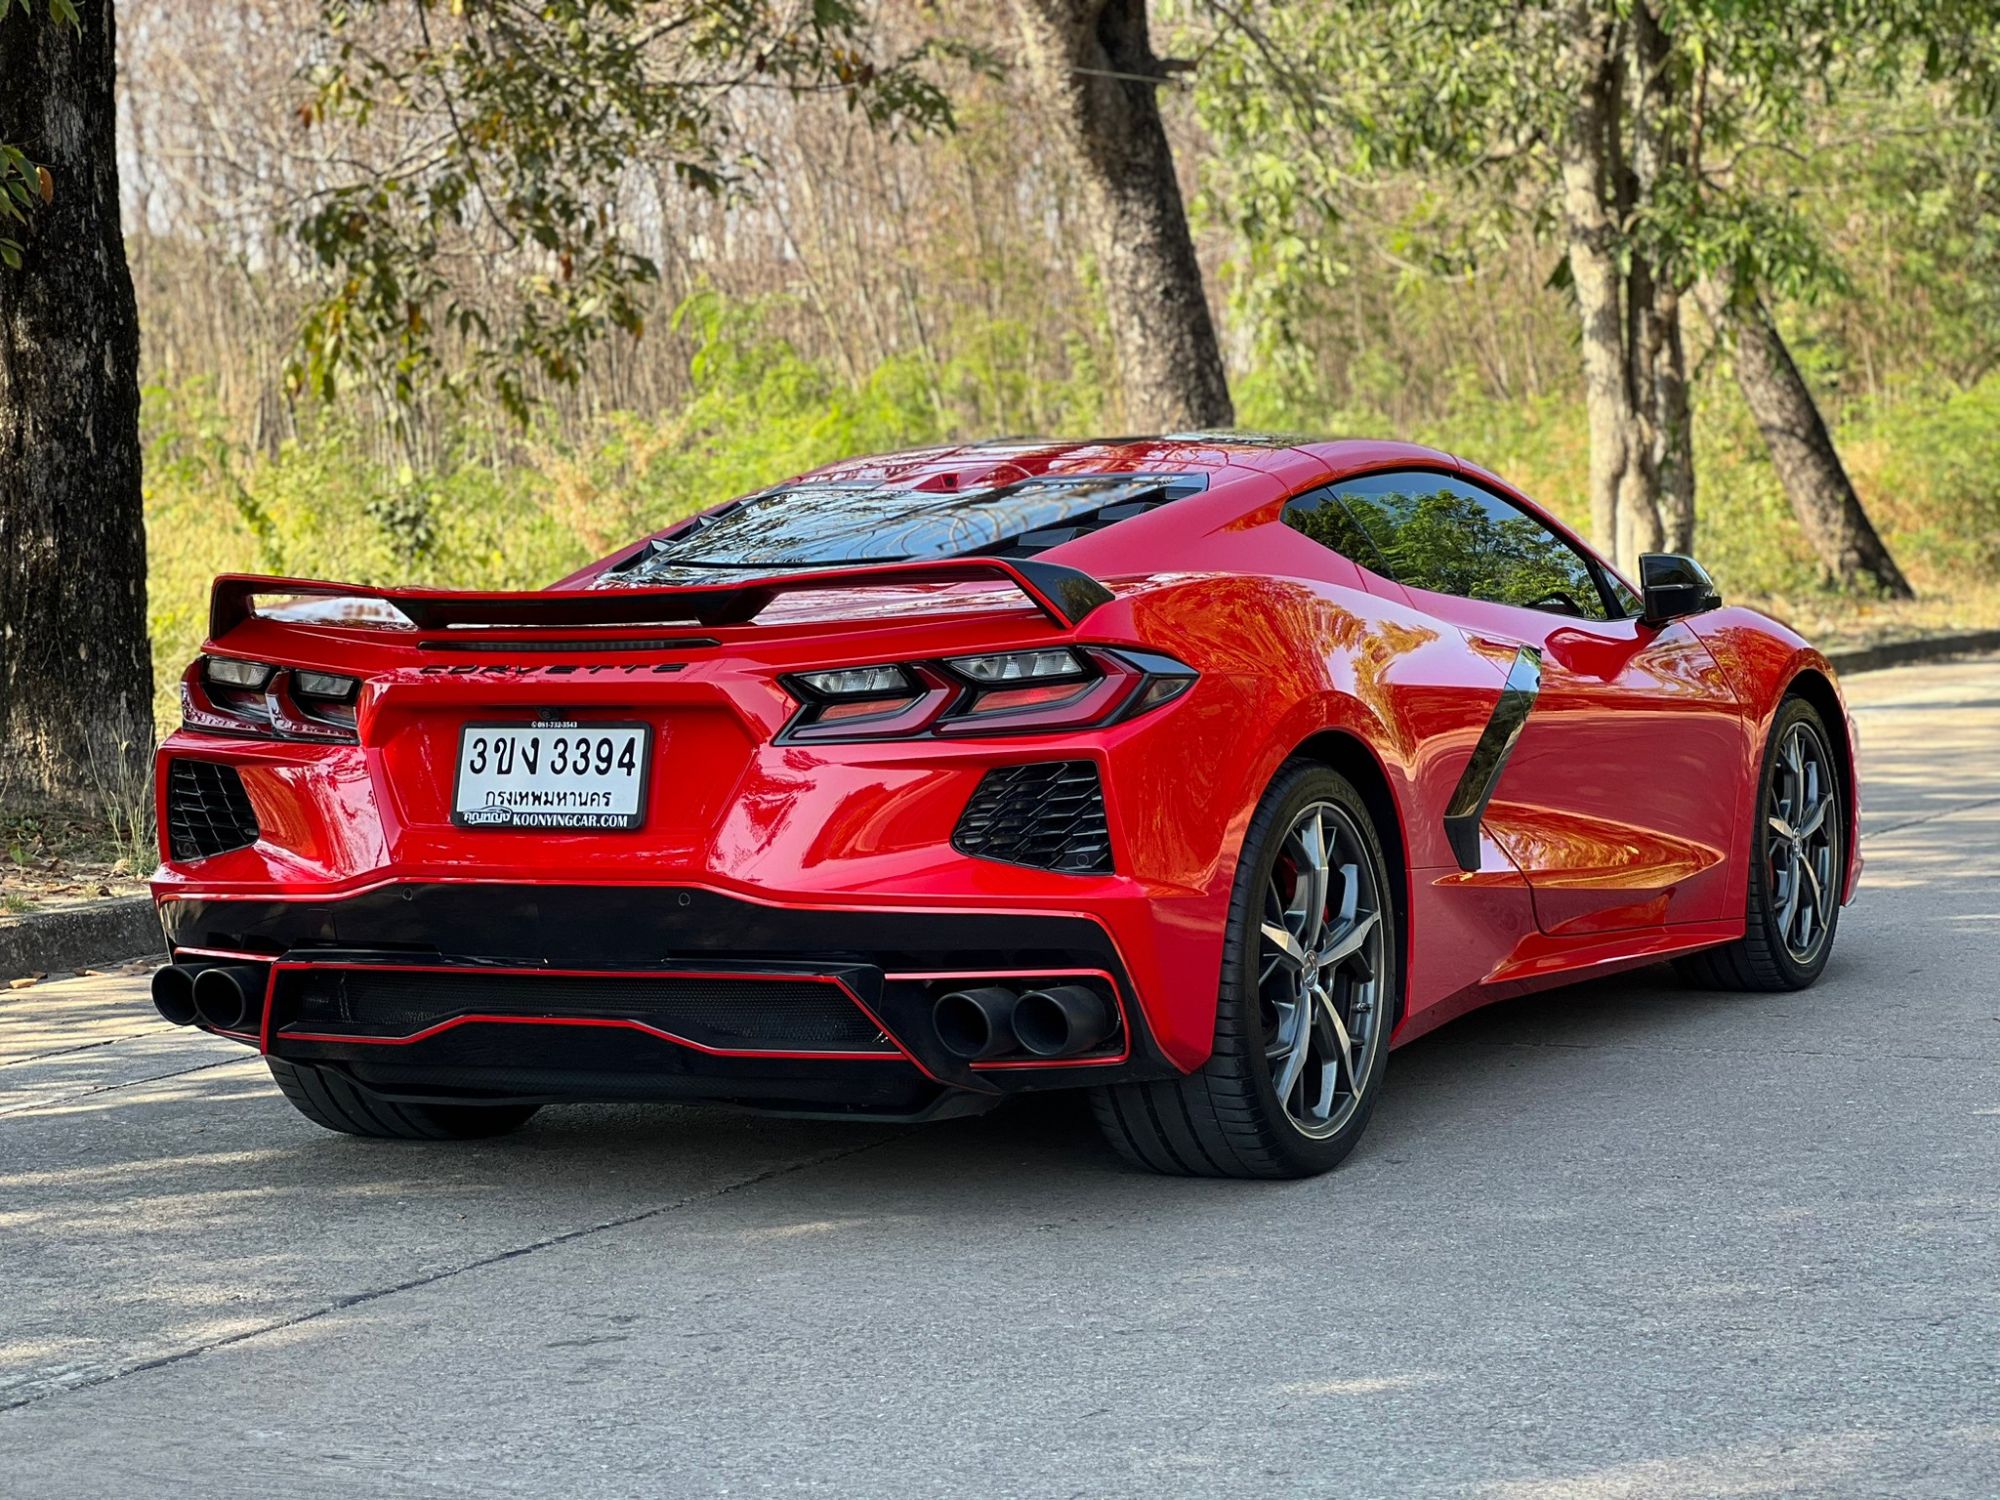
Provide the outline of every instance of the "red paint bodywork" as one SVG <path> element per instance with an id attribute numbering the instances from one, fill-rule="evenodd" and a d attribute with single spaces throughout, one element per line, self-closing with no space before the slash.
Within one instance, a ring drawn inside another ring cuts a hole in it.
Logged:
<path id="1" fill-rule="evenodd" d="M 927 578 L 785 599 L 750 624 L 686 628 L 716 644 L 678 652 L 580 653 L 538 643 L 578 637 L 577 626 L 511 630 L 519 649 L 473 657 L 427 647 L 428 632 L 224 613 L 207 653 L 361 676 L 356 745 L 246 740 L 183 726 L 160 756 L 222 760 L 239 770 L 264 834 L 253 847 L 160 868 L 152 883 L 157 901 L 323 902 L 399 883 L 704 888 L 787 909 L 1069 914 L 1099 925 L 1114 945 L 1151 1036 L 1175 1068 L 1196 1069 L 1210 1051 L 1226 909 L 1246 827 L 1261 793 L 1288 757 L 1318 754 L 1369 774 L 1392 809 L 1408 939 L 1398 1043 L 1486 1002 L 1732 939 L 1742 932 L 1755 786 L 1767 725 L 1788 689 L 1802 682 L 1833 705 L 1836 734 L 1848 732 L 1827 660 L 1792 632 L 1748 610 L 1727 608 L 1655 629 L 1632 620 L 1601 623 L 1406 589 L 1320 546 L 1278 520 L 1286 498 L 1339 477 L 1413 467 L 1476 478 L 1567 530 L 1495 478 L 1441 452 L 1383 441 L 1303 444 L 1161 439 L 1110 444 L 984 445 L 854 461 L 816 472 L 814 480 L 964 490 L 1032 475 L 1201 472 L 1206 490 L 1040 554 L 1100 581 L 1116 596 L 1070 629 L 1002 578 Z M 1200 671 L 1195 687 L 1159 710 L 1098 730 L 878 743 L 778 743 L 795 705 L 777 679 L 790 672 L 1059 643 L 1162 651 Z M 448 812 L 460 723 L 553 705 L 580 719 L 643 720 L 658 734 L 646 823 L 633 833 L 464 830 Z M 952 848 L 952 832 L 983 772 L 1009 763 L 1088 758 L 1100 766 L 1118 874 L 1059 874 L 971 858 Z M 1521 644 L 1543 650 L 1543 691 L 1485 817 L 1478 870 L 1461 870 L 1443 834 L 1442 814 Z M 554 585 L 579 591 L 643 542 Z M 674 631 L 592 626 L 592 636 L 658 638 Z"/>

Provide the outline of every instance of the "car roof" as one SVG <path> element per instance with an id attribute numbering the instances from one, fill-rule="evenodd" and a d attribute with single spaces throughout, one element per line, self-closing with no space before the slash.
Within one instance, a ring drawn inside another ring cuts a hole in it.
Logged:
<path id="1" fill-rule="evenodd" d="M 1227 520 L 1252 492 L 1259 498 L 1357 471 L 1405 465 L 1456 470 L 1453 456 L 1420 445 L 1361 439 L 1323 440 L 1233 431 L 1065 440 L 1010 438 L 910 450 L 838 461 L 710 509 L 653 535 L 589 571 L 602 581 L 669 585 L 712 581 L 717 569 L 751 570 L 902 561 L 981 554 L 1023 559 L 1056 550 L 1114 525 L 1135 544 L 1166 535 L 1152 526 L 1126 526 L 1170 505 L 1187 521 L 1209 526 Z"/>
<path id="2" fill-rule="evenodd" d="M 948 491 L 992 487 L 1028 478 L 1098 474 L 1207 471 L 1216 483 L 1224 470 L 1269 471 L 1274 460 L 1301 454 L 1320 461 L 1335 473 L 1400 461 L 1427 466 L 1455 466 L 1454 456 L 1422 445 L 1373 439 L 1319 439 L 1290 434 L 1220 431 L 1066 439 L 1015 437 L 929 447 L 844 460 L 804 473 L 789 483 L 840 483 Z"/>

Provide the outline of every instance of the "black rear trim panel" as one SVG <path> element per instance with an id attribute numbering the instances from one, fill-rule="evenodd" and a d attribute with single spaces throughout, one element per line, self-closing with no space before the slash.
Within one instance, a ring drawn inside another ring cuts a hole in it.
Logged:
<path id="1" fill-rule="evenodd" d="M 161 916 L 172 945 L 267 954 L 293 962 L 655 971 L 709 968 L 838 974 L 918 1063 L 802 1061 L 789 1065 L 827 1083 L 826 1101 L 844 1101 L 843 1071 L 856 1066 L 920 1077 L 985 1095 L 1179 1075 L 1152 1038 L 1128 976 L 1105 929 L 1086 917 L 975 911 L 857 910 L 765 905 L 698 887 L 618 887 L 408 883 L 385 886 L 341 900 L 314 902 L 182 898 L 162 902 Z M 884 974 L 1030 974 L 1078 970 L 1108 972 L 1119 987 L 1131 1031 L 1129 1060 L 1121 1064 L 976 1071 L 944 1049 L 931 1026 L 932 985 L 884 982 Z M 292 1015 L 274 1013 L 274 1052 L 305 1062 L 344 1061 L 375 1068 L 439 1066 L 462 1073 L 467 1064 L 447 1061 L 471 1032 L 500 1032 L 513 1067 L 531 1066 L 521 1033 L 533 1033 L 537 1048 L 564 1027 L 458 1027 L 411 1045 L 298 1043 L 283 1036 Z M 776 1059 L 714 1058 L 628 1028 L 610 1032 L 660 1076 L 658 1097 L 734 1098 L 733 1082 L 778 1064 Z"/>

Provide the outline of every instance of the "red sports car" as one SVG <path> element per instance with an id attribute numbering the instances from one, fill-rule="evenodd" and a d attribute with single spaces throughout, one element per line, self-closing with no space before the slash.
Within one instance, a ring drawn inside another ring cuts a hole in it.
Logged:
<path id="1" fill-rule="evenodd" d="M 171 954 L 152 987 L 161 1014 L 259 1048 L 291 1103 L 320 1126 L 366 1136 L 491 1136 L 562 1100 L 697 1099 L 812 1115 L 917 1120 L 981 1110 L 1026 1089 L 1088 1088 L 1108 1139 L 1132 1162 L 1167 1172 L 1274 1178 L 1326 1171 L 1350 1151 L 1372 1112 L 1392 1048 L 1488 1001 L 1673 957 L 1697 983 L 1745 990 L 1799 988 L 1819 975 L 1858 874 L 1852 730 L 1825 658 L 1780 624 L 1722 601 L 1691 560 L 1649 555 L 1635 586 L 1504 481 L 1449 454 L 1405 444 L 1194 435 L 1081 443 L 991 442 L 840 463 L 682 521 L 540 592 L 472 593 L 226 575 L 215 583 L 208 643 L 182 682 L 184 723 L 159 752 L 159 902 Z"/>

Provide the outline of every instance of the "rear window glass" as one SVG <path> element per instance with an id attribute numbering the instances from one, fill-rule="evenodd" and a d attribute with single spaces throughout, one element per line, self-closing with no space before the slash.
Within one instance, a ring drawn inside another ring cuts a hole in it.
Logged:
<path id="1" fill-rule="evenodd" d="M 992 490 L 955 494 L 857 486 L 799 485 L 746 498 L 702 523 L 655 543 L 622 571 L 628 580 L 661 580 L 684 570 L 787 568 L 946 558 L 991 551 L 1023 536 L 1069 525 L 1108 509 L 1162 498 L 1162 488 L 1184 492 L 1200 488 L 1200 480 L 1123 475 L 1064 480 L 1036 480 Z"/>

